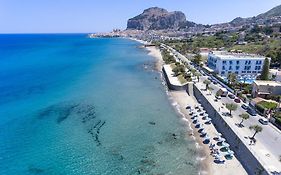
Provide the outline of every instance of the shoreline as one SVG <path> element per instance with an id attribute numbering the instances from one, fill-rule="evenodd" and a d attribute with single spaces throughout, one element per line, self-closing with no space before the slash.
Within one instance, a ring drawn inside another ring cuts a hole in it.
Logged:
<path id="1" fill-rule="evenodd" d="M 166 92 L 167 98 L 177 114 L 185 124 L 188 127 L 186 131 L 186 137 L 192 138 L 194 140 L 195 144 L 198 154 L 196 159 L 198 162 L 199 167 L 198 172 L 199 175 L 216 174 L 221 174 L 228 175 L 237 174 L 246 175 L 247 173 L 244 168 L 235 156 L 232 160 L 228 161 L 223 164 L 219 164 L 215 163 L 212 156 L 210 156 L 210 149 L 208 144 L 203 144 L 202 139 L 199 132 L 197 132 L 197 128 L 193 125 L 191 117 L 188 110 L 186 108 L 187 105 L 191 105 L 193 107 L 199 104 L 197 100 L 193 95 L 189 95 L 185 90 L 177 91 L 169 90 L 166 85 L 166 81 L 163 75 L 162 66 L 163 68 L 164 63 L 161 52 L 156 46 L 144 47 L 148 51 L 148 55 L 149 55 L 155 58 L 155 66 L 156 70 L 160 73 L 162 84 L 167 88 Z M 214 125 L 212 124 L 206 128 L 207 132 L 214 136 L 218 132 Z M 135 41 L 139 42 L 143 44 L 150 44 L 147 42 L 143 41 L 131 38 L 129 38 Z"/>
<path id="2" fill-rule="evenodd" d="M 212 163 L 208 155 L 209 151 L 208 147 L 204 146 L 202 142 L 200 142 L 200 137 L 198 133 L 194 132 L 195 128 L 191 121 L 190 117 L 187 111 L 184 107 L 184 104 L 181 103 L 183 97 L 177 97 L 177 91 L 173 91 L 170 91 L 167 86 L 167 88 L 166 93 L 171 105 L 174 109 L 177 114 L 180 118 L 186 125 L 188 127 L 186 133 L 186 137 L 188 137 L 194 140 L 196 149 L 197 149 L 198 153 L 198 157 L 196 158 L 199 164 L 199 168 L 198 173 L 200 175 L 209 174 L 213 174 L 211 170 L 211 163 Z M 154 57 L 155 59 L 155 69 L 161 74 L 161 78 L 164 86 L 166 86 L 166 81 L 162 75 L 162 67 L 164 64 L 164 60 L 163 62 L 161 51 L 155 46 L 150 46 L 148 47 L 143 47 L 148 51 L 148 55 Z M 128 38 L 134 41 L 136 41 L 142 44 L 148 44 L 148 42 L 132 38 Z M 193 98 L 183 91 L 178 91 L 182 93 L 181 95 L 188 96 L 191 98 Z"/>

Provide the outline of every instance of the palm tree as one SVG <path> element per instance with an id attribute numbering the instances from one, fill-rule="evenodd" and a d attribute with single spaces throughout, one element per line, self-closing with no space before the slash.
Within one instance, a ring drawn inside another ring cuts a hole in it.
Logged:
<path id="1" fill-rule="evenodd" d="M 254 139 L 255 135 L 260 132 L 262 132 L 263 128 L 259 125 L 253 125 L 249 127 L 250 130 L 254 130 L 255 131 L 254 135 L 250 138 Z"/>
<path id="2" fill-rule="evenodd" d="M 237 82 L 237 77 L 235 73 L 229 73 L 228 75 L 228 79 L 229 83 L 233 84 Z"/>
<path id="3" fill-rule="evenodd" d="M 206 90 L 208 90 L 210 84 L 211 84 L 210 80 L 206 80 L 208 79 L 204 80 L 204 82 L 202 83 L 206 84 Z"/>
<path id="4" fill-rule="evenodd" d="M 228 103 L 227 102 L 226 107 L 230 112 L 230 115 L 232 115 L 231 112 L 237 110 L 238 107 L 237 104 L 232 103 Z"/>
<path id="5" fill-rule="evenodd" d="M 197 77 L 198 83 L 201 75 L 199 72 L 195 72 L 194 75 Z"/>
<path id="6" fill-rule="evenodd" d="M 193 76 L 195 74 L 196 70 L 193 68 L 191 68 L 190 71 L 192 74 Z"/>
<path id="7" fill-rule="evenodd" d="M 244 121 L 245 120 L 249 119 L 249 115 L 245 113 L 242 114 L 238 116 L 242 119 L 239 125 L 240 126 L 242 126 L 242 124 Z"/>

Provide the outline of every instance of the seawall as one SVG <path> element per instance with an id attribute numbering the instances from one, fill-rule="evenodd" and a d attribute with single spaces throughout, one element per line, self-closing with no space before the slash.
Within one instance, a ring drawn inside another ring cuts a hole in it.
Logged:
<path id="1" fill-rule="evenodd" d="M 164 65 L 162 69 L 164 77 L 166 81 L 167 85 L 170 90 L 178 90 L 176 91 L 182 90 L 186 90 L 188 86 L 188 83 L 182 85 L 171 82 L 170 78 L 169 77 L 169 73 L 168 75 L 167 70 Z"/>
<path id="2" fill-rule="evenodd" d="M 243 166 L 247 172 L 248 174 L 253 175 L 259 174 L 260 175 L 269 175 L 270 173 L 265 170 L 260 162 L 257 157 L 255 157 L 244 142 L 238 137 L 234 131 L 228 124 L 225 120 L 223 116 L 217 111 L 219 110 L 214 108 L 214 107 L 209 101 L 202 93 L 195 83 L 193 86 L 193 92 L 195 97 L 202 105 L 205 109 L 212 121 L 218 131 L 222 133 L 225 138 L 230 145 L 230 148 L 234 151 L 236 156 Z"/>

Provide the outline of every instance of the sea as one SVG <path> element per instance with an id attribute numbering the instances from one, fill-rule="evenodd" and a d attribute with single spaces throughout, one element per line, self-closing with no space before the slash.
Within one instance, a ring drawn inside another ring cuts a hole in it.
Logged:
<path id="1" fill-rule="evenodd" d="M 188 125 L 172 106 L 160 73 L 154 69 L 155 59 L 148 55 L 148 51 L 140 47 L 140 43 L 128 39 L 118 38 L 99 38 L 91 39 L 85 34 L 1 34 L 0 38 L 0 175 L 135 175 L 140 174 L 163 175 L 189 175 L 198 174 L 200 164 L 198 160 L 198 151 L 194 140 L 188 136 Z"/>

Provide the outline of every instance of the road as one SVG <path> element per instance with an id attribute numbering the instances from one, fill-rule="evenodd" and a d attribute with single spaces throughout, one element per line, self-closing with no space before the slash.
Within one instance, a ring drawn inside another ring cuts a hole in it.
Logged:
<path id="1" fill-rule="evenodd" d="M 263 125 L 263 129 L 262 132 L 258 133 L 255 137 L 258 143 L 257 146 L 253 147 L 256 155 L 260 157 L 264 160 L 270 162 L 265 162 L 268 166 L 273 159 L 272 163 L 279 168 L 281 167 L 280 159 L 281 157 L 281 148 L 280 150 L 281 142 L 281 131 L 274 126 L 270 123 L 269 125 Z M 232 112 L 232 118 L 229 117 L 228 121 L 230 121 L 232 127 L 237 127 L 233 129 L 235 129 L 240 137 L 247 137 L 251 137 L 254 132 L 249 129 L 249 126 L 259 124 L 257 125 L 262 125 L 262 124 L 257 120 L 263 116 L 258 115 L 256 116 L 252 116 L 247 120 L 243 121 L 244 128 L 239 128 L 236 124 L 241 122 L 239 115 L 243 113 L 248 113 L 241 107 L 242 103 L 241 102 L 238 106 L 237 110 Z M 223 106 L 221 112 L 228 112 L 224 104 L 229 103 L 235 103 L 234 100 L 228 97 L 224 97 L 217 102 L 213 103 L 214 106 L 218 108 Z M 177 56 L 180 61 L 190 63 L 188 59 L 172 48 L 166 45 L 161 46 L 170 50 L 173 54 Z M 223 87 L 219 84 L 213 84 L 213 83 L 209 86 L 213 88 L 212 92 L 208 98 L 212 98 L 214 101 L 216 92 Z M 205 76 L 201 76 L 198 84 L 201 84 L 202 88 L 205 88 L 205 84 L 202 83 L 210 76 L 208 75 Z M 264 156 L 268 156 L 268 159 L 264 157 Z M 201 68 L 197 68 L 197 70 L 199 69 Z"/>
<path id="2" fill-rule="evenodd" d="M 250 129 L 248 128 L 252 125 L 256 125 L 257 124 L 262 126 L 263 127 L 263 131 L 262 132 L 257 134 L 255 138 L 260 142 L 275 156 L 279 159 L 279 156 L 281 156 L 281 148 L 280 150 L 281 142 L 281 132 L 274 126 L 270 123 L 269 125 L 263 125 L 258 121 L 262 116 L 259 115 L 255 116 L 251 116 L 251 114 L 249 119 L 244 121 L 243 124 L 245 127 L 242 129 Z M 240 114 L 247 113 L 241 106 L 244 103 L 239 103 L 238 106 L 237 110 L 232 112 L 233 119 L 238 123 L 242 120 L 239 116 Z M 218 90 L 223 87 L 221 85 L 217 84 L 216 85 L 212 83 L 210 86 L 213 90 L 212 91 L 212 95 L 213 99 L 215 99 L 215 95 Z M 228 97 L 221 97 L 223 98 L 217 102 L 222 106 L 224 106 L 223 104 L 231 103 L 235 103 L 233 99 L 231 99 Z M 201 82 L 202 82 L 209 77 L 207 76 L 203 76 L 205 77 L 201 77 Z M 251 133 L 255 133 L 252 130 Z"/>

